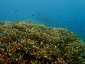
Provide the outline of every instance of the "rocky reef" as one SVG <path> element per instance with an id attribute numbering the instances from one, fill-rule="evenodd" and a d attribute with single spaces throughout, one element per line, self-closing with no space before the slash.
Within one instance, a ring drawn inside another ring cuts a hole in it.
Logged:
<path id="1" fill-rule="evenodd" d="M 85 46 L 83 45 L 81 45 L 81 41 L 74 33 L 69 31 L 69 30 L 62 28 L 50 28 L 44 25 L 35 24 L 31 23 L 26 23 L 19 22 L 15 23 L 1 23 L 0 26 L 0 64 L 85 64 Z"/>

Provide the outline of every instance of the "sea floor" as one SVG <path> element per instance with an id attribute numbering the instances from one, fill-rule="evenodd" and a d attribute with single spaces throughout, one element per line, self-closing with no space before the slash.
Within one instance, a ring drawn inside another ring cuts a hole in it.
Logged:
<path id="1" fill-rule="evenodd" d="M 85 42 L 83 41 L 77 37 L 74 33 L 64 28 L 51 28 L 47 26 L 39 24 L 32 23 L 26 22 L 18 22 L 14 23 L 0 23 L 0 64 L 85 64 L 85 44 L 82 45 L 81 43 Z"/>

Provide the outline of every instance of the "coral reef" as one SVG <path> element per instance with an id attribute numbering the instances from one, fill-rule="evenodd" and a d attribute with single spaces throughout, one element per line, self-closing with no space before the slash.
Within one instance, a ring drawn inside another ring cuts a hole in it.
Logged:
<path id="1" fill-rule="evenodd" d="M 31 23 L 25 23 L 19 22 L 17 23 L 12 23 L 14 24 L 6 23 L 0 24 L 0 64 L 85 64 L 85 57 L 84 52 L 85 54 L 84 50 L 85 52 L 85 46 L 82 46 L 81 43 L 80 39 L 77 38 L 74 33 L 67 30 L 68 29 L 58 28 L 50 28 L 46 26 L 42 25 L 35 24 Z"/>

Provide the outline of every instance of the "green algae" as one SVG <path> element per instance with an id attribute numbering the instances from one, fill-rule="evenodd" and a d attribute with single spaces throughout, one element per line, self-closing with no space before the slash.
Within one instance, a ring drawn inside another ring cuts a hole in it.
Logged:
<path id="1" fill-rule="evenodd" d="M 5 23 L 0 26 L 0 59 L 1 63 L 6 64 L 85 64 L 84 52 L 85 50 L 85 46 L 83 46 L 81 45 L 81 41 L 77 36 L 76 37 L 74 33 L 67 30 L 68 29 L 60 28 L 50 28 L 44 25 L 35 24 L 31 23 L 26 23 L 19 22 L 11 24 L 9 23 Z M 2 56 L 3 55 L 5 56 Z"/>

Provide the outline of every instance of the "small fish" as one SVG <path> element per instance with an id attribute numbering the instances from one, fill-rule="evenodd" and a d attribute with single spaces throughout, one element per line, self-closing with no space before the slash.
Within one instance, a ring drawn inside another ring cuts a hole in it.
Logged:
<path id="1" fill-rule="evenodd" d="M 32 16 L 35 16 L 35 14 L 32 14 Z"/>

